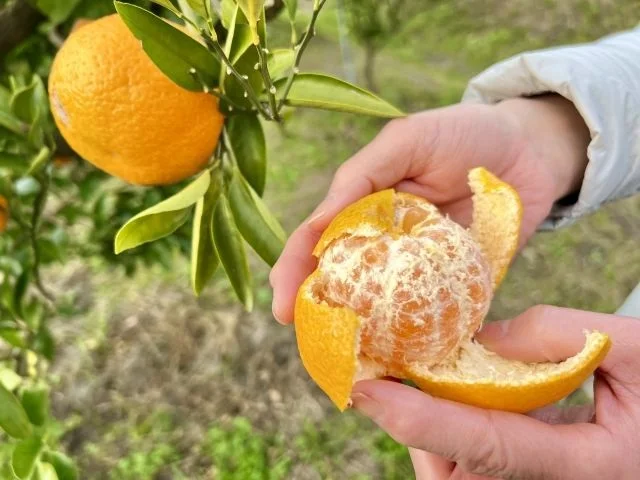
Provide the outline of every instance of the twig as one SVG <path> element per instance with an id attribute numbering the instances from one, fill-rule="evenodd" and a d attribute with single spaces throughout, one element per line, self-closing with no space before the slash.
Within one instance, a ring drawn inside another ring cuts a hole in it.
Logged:
<path id="1" fill-rule="evenodd" d="M 248 96 L 253 105 L 269 120 L 274 120 L 273 114 L 265 109 L 260 100 L 251 86 L 248 81 L 248 77 L 239 73 L 234 67 L 217 40 L 208 35 L 204 29 L 201 29 L 201 34 L 207 44 L 208 47 L 214 50 L 227 68 L 227 72 L 233 75 L 238 81 Z"/>
<path id="2" fill-rule="evenodd" d="M 277 106 L 276 95 L 276 88 L 270 75 L 266 58 L 264 54 L 264 50 L 260 44 L 255 45 L 258 55 L 259 63 L 264 83 L 267 89 L 268 96 L 271 113 L 274 120 L 279 122 L 281 120 Z"/>
<path id="3" fill-rule="evenodd" d="M 230 97 L 226 96 L 222 91 L 217 89 L 213 89 L 209 87 L 201 76 L 196 70 L 192 68 L 189 72 L 192 77 L 201 84 L 204 92 L 212 95 L 226 102 L 231 105 L 233 109 L 237 109 L 241 111 L 248 111 L 248 109 L 243 106 L 239 105 L 233 101 Z"/>
<path id="4" fill-rule="evenodd" d="M 294 49 L 295 51 L 294 63 L 285 85 L 284 90 L 277 107 L 277 111 L 280 112 L 284 105 L 287 97 L 290 91 L 295 77 L 298 72 L 299 66 L 303 53 L 310 41 L 315 35 L 315 25 L 319 14 L 326 1 L 327 0 L 315 0 L 313 12 L 309 25 L 302 38 L 299 44 L 295 45 Z"/>

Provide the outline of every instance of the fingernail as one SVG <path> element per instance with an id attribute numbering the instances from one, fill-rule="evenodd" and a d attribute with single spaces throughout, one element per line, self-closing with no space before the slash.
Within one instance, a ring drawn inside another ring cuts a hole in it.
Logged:
<path id="1" fill-rule="evenodd" d="M 353 392 L 351 396 L 352 407 L 356 409 L 363 414 L 368 417 L 374 420 L 382 416 L 383 412 L 383 406 L 379 402 L 367 395 L 363 393 L 359 392 Z"/>
<path id="2" fill-rule="evenodd" d="M 326 213 L 325 209 L 316 213 L 314 212 L 307 222 L 308 225 L 312 225 L 313 224 L 318 220 L 323 217 Z"/>
<path id="3" fill-rule="evenodd" d="M 272 314 L 274 318 L 278 323 L 283 324 L 283 323 L 276 312 L 277 312 L 278 309 L 276 304 L 275 297 L 274 300 L 272 302 Z"/>
<path id="4" fill-rule="evenodd" d="M 335 194 L 330 192 L 327 195 L 323 201 L 318 205 L 314 211 L 310 216 L 308 221 L 306 222 L 308 225 L 312 225 L 320 219 L 326 215 L 328 208 L 335 199 Z"/>

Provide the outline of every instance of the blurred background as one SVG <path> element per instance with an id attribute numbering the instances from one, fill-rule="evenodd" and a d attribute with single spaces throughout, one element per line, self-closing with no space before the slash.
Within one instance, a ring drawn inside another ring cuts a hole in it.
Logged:
<path id="1" fill-rule="evenodd" d="M 113 181 L 75 159 L 59 171 L 60 177 L 77 185 L 77 191 L 92 220 L 65 232 L 65 215 L 73 215 L 63 204 L 50 247 L 51 259 L 43 273 L 43 282 L 62 305 L 50 323 L 58 348 L 52 367 L 54 378 L 52 405 L 57 418 L 56 433 L 63 448 L 80 463 L 82 478 L 109 479 L 407 479 L 413 475 L 406 450 L 352 411 L 340 415 L 311 381 L 299 361 L 293 329 L 279 326 L 271 317 L 267 267 L 253 258 L 258 306 L 250 315 L 240 309 L 220 271 L 218 280 L 197 299 L 189 289 L 188 244 L 177 235 L 116 258 L 110 253 L 114 233 L 133 213 L 161 198 L 154 190 L 124 188 L 115 180 L 116 197 L 91 197 L 97 183 L 107 190 Z M 640 23 L 640 8 L 638 0 L 449 0 L 329 0 L 319 19 L 317 34 L 304 58 L 303 69 L 324 71 L 367 86 L 410 113 L 457 102 L 469 78 L 493 63 L 521 51 L 589 41 Z M 521 254 L 496 297 L 490 318 L 508 318 L 535 304 L 544 303 L 612 313 L 640 279 L 640 196 L 611 204 L 565 230 L 538 234 Z M 269 164 L 266 199 L 290 233 L 323 196 L 337 166 L 371 139 L 383 125 L 382 120 L 308 110 L 296 112 L 297 120 L 282 128 L 267 125 Z M 95 17 L 114 11 L 107 0 L 80 0 L 70 16 L 53 34 L 36 21 L 29 38 L 2 55 L 4 73 L 26 67 L 47 72 L 57 35 L 63 39 L 76 17 Z M 271 44 L 288 43 L 289 27 L 285 17 L 272 20 Z M 301 2 L 300 27 L 308 21 L 309 2 Z M 69 241 L 69 255 L 56 252 L 56 242 Z M 0 460 L 9 452 L 0 445 Z M 0 45 L 10 32 L 0 33 Z M 0 1 L 0 9 L 12 2 Z"/>

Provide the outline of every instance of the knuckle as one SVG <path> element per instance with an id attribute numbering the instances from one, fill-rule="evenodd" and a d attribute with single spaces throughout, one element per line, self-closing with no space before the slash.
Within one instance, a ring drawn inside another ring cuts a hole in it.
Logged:
<path id="1" fill-rule="evenodd" d="M 497 430 L 492 419 L 492 411 L 486 411 L 486 421 L 481 424 L 475 431 L 470 432 L 469 441 L 466 442 L 467 448 L 456 453 L 455 460 L 463 470 L 478 475 L 501 477 L 508 477 L 511 472 L 511 467 L 512 463 L 509 457 L 509 451 L 504 440 Z"/>

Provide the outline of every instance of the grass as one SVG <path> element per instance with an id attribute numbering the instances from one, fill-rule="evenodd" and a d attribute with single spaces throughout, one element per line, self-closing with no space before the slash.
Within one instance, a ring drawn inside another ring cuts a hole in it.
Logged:
<path id="1" fill-rule="evenodd" d="M 268 269 L 254 260 L 258 310 L 250 315 L 240 311 L 222 277 L 197 300 L 188 289 L 188 266 L 184 259 L 174 258 L 170 271 L 152 267 L 128 279 L 99 262 L 86 266 L 76 264 L 50 274 L 49 281 L 58 292 L 74 292 L 64 319 L 56 323 L 55 334 L 62 347 L 53 368 L 58 384 L 53 406 L 57 417 L 75 419 L 61 427 L 60 442 L 82 464 L 82 478 L 95 479 L 328 479 L 406 479 L 413 475 L 407 451 L 367 421 L 351 412 L 340 416 L 311 381 L 299 362 L 293 331 L 277 326 L 270 315 L 271 292 L 267 282 Z M 602 2 L 581 0 L 536 2 L 532 11 L 532 2 L 485 2 L 446 2 L 415 17 L 379 55 L 377 73 L 382 95 L 410 112 L 457 102 L 468 78 L 492 62 L 522 50 L 587 39 L 632 25 L 638 2 Z M 538 235 L 522 253 L 503 285 L 491 312 L 491 319 L 509 317 L 536 303 L 547 303 L 612 313 L 640 276 L 640 252 L 632 239 L 640 238 L 640 197 L 614 204 L 562 231 Z M 380 120 L 315 111 L 298 111 L 283 131 L 267 125 L 270 161 L 267 199 L 290 232 L 325 194 L 335 168 L 374 136 L 383 124 Z M 341 74 L 334 13 L 330 1 L 317 29 L 321 35 L 311 46 L 303 67 Z M 286 38 L 286 22 L 276 22 L 282 29 Z M 7 456 L 0 445 L 0 461 Z"/>

